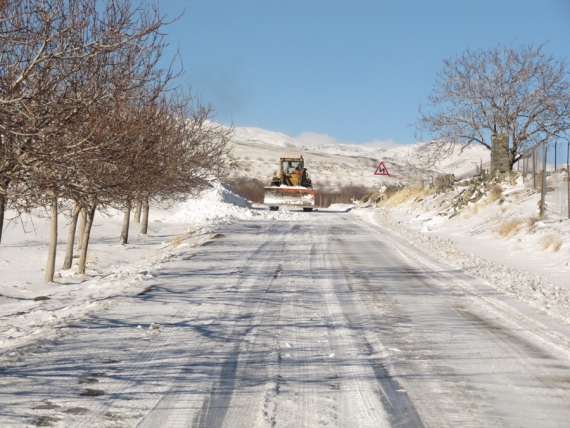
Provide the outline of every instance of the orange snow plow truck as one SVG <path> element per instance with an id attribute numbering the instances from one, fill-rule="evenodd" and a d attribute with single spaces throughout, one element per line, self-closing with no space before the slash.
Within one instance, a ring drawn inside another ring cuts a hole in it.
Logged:
<path id="1" fill-rule="evenodd" d="M 289 206 L 302 207 L 304 211 L 312 211 L 315 204 L 315 193 L 312 187 L 312 183 L 308 173 L 304 165 L 304 161 L 302 155 L 298 158 L 280 158 L 279 171 L 275 171 L 269 187 L 265 187 L 264 204 L 269 206 L 269 210 L 278 210 L 280 206 Z"/>

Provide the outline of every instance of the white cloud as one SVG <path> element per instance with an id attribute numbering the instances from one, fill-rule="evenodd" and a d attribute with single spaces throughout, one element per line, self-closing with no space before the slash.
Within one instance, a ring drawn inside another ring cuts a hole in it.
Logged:
<path id="1" fill-rule="evenodd" d="M 376 139 L 370 142 L 361 143 L 359 144 L 351 142 L 342 142 L 334 137 L 327 134 L 320 134 L 310 131 L 306 131 L 294 138 L 298 141 L 308 146 L 328 145 L 343 144 L 351 144 L 374 148 L 381 148 L 385 149 L 397 147 L 402 146 L 391 139 L 385 140 Z"/>
<path id="2" fill-rule="evenodd" d="M 306 145 L 313 145 L 313 146 L 329 144 L 339 144 L 340 142 L 334 137 L 330 136 L 326 134 L 320 134 L 309 131 L 305 131 L 295 138 L 297 140 Z"/>
<path id="3" fill-rule="evenodd" d="M 387 149 L 397 147 L 401 147 L 402 145 L 390 139 L 386 140 L 381 140 L 377 139 L 379 140 L 374 140 L 371 142 L 367 142 L 360 145 L 362 145 L 367 147 Z"/>

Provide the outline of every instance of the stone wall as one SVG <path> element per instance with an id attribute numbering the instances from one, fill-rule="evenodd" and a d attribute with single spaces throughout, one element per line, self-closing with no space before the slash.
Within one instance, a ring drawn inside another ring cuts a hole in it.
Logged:
<path id="1" fill-rule="evenodd" d="M 446 174 L 444 175 L 440 175 L 435 177 L 434 182 L 434 187 L 437 192 L 442 191 L 447 189 L 453 187 L 453 186 L 455 182 L 455 178 L 454 174 Z"/>

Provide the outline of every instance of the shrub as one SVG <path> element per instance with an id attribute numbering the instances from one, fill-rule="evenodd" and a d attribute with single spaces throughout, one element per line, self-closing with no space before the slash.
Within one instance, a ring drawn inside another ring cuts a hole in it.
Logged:
<path id="1" fill-rule="evenodd" d="M 509 237 L 517 233 L 522 222 L 521 219 L 510 219 L 505 221 L 498 227 L 497 231 L 500 236 L 505 237 Z"/>
<path id="2" fill-rule="evenodd" d="M 493 202 L 501 198 L 502 196 L 502 187 L 498 184 L 494 184 L 490 187 L 488 197 L 489 202 Z"/>
<path id="3" fill-rule="evenodd" d="M 194 231 L 189 231 L 191 232 L 188 232 L 177 235 L 170 239 L 171 249 L 175 249 L 181 245 L 187 238 L 195 233 Z"/>
<path id="4" fill-rule="evenodd" d="M 266 184 L 259 180 L 254 178 L 240 177 L 234 177 L 226 179 L 226 183 L 233 187 L 238 193 L 254 203 L 263 203 L 265 191 L 264 188 Z"/>
<path id="5" fill-rule="evenodd" d="M 529 230 L 529 232 L 533 232 L 536 226 L 536 223 L 541 219 L 537 216 L 531 216 L 526 219 L 526 223 Z"/>
<path id="6" fill-rule="evenodd" d="M 563 242 L 562 241 L 558 236 L 551 234 L 544 236 L 541 240 L 541 244 L 543 248 L 544 252 L 545 251 L 552 247 L 552 250 L 555 252 L 559 251 L 562 246 Z"/>
<path id="7" fill-rule="evenodd" d="M 365 195 L 370 194 L 372 189 L 364 186 L 354 185 L 345 185 L 336 190 L 329 187 L 319 187 L 315 189 L 315 205 L 324 208 L 328 207 L 332 204 L 352 204 L 354 199 L 358 200 L 362 199 Z"/>
<path id="8" fill-rule="evenodd" d="M 335 203 L 344 204 L 351 204 L 354 199 L 359 200 L 365 195 L 371 192 L 371 189 L 364 186 L 352 185 L 347 185 L 337 189 L 323 186 L 315 188 L 315 206 L 325 208 Z M 233 187 L 238 193 L 254 203 L 259 204 L 263 203 L 265 192 L 264 188 L 268 185 L 259 180 L 254 178 L 238 177 L 226 178 L 226 183 Z"/>

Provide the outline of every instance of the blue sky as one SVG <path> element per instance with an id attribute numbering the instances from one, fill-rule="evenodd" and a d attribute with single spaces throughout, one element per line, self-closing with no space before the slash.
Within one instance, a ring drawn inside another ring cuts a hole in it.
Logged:
<path id="1" fill-rule="evenodd" d="M 166 27 L 170 44 L 169 56 L 178 48 L 186 71 L 179 83 L 189 84 L 205 103 L 212 103 L 217 111 L 216 121 L 237 126 L 254 126 L 296 137 L 355 143 L 390 142 L 405 144 L 416 142 L 412 125 L 416 121 L 418 105 L 425 101 L 444 59 L 459 55 L 466 49 L 489 48 L 500 44 L 540 44 L 548 41 L 545 51 L 558 57 L 570 57 L 570 0 L 234 0 L 161 0 L 159 9 L 170 18 L 185 12 L 178 21 Z"/>

